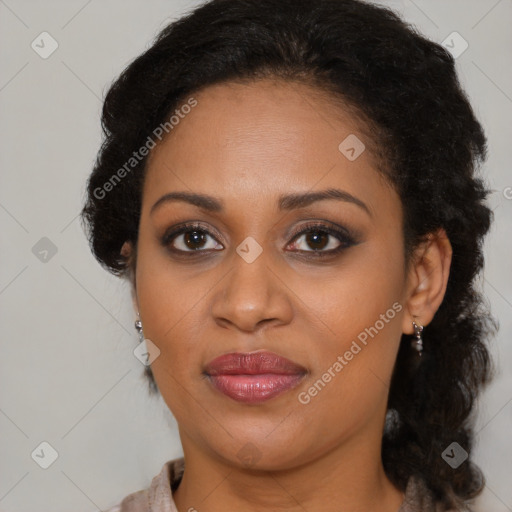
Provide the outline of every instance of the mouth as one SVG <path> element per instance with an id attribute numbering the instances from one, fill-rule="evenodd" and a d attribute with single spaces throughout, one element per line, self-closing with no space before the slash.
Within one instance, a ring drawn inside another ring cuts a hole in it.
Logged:
<path id="1" fill-rule="evenodd" d="M 211 361 L 206 367 L 204 372 L 215 389 L 223 394 L 236 401 L 251 404 L 255 404 L 264 402 L 296 387 L 303 379 L 308 372 L 305 368 L 283 357 L 271 352 L 262 351 L 247 353 L 232 353 L 223 355 Z"/>

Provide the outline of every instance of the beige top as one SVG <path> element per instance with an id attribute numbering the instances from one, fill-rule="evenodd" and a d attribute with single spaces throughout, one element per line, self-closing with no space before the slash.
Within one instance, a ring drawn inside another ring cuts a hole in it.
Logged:
<path id="1" fill-rule="evenodd" d="M 165 463 L 160 473 L 154 477 L 149 488 L 145 490 L 140 490 L 125 497 L 120 504 L 105 512 L 178 512 L 172 494 L 178 487 L 184 472 L 184 458 L 178 458 Z M 404 501 L 397 512 L 436 512 L 440 509 L 434 506 L 426 487 L 418 480 L 411 478 L 406 489 Z"/>

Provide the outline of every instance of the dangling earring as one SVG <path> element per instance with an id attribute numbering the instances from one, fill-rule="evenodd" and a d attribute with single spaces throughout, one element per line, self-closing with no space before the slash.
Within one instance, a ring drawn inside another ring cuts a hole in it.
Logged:
<path id="1" fill-rule="evenodd" d="M 414 332 L 415 338 L 416 339 L 412 340 L 411 345 L 419 354 L 419 356 L 421 356 L 423 351 L 423 341 L 422 336 L 423 326 L 416 324 L 414 320 L 412 323 L 414 328 Z"/>
<path id="2" fill-rule="evenodd" d="M 139 337 L 139 341 L 142 343 L 144 340 L 145 339 L 142 326 L 142 322 L 141 322 L 140 318 L 135 321 L 135 329 L 137 330 Z"/>

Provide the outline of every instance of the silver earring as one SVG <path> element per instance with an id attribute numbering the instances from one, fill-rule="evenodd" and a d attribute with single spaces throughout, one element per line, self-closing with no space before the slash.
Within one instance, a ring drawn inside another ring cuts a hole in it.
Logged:
<path id="1" fill-rule="evenodd" d="M 141 319 L 137 319 L 134 324 L 139 336 L 139 341 L 142 342 L 145 340 L 143 331 Z"/>
<path id="2" fill-rule="evenodd" d="M 416 324 L 414 320 L 412 323 L 414 328 L 414 334 L 415 338 L 416 339 L 412 340 L 411 345 L 419 354 L 421 357 L 423 350 L 423 341 L 422 336 L 423 326 Z"/>

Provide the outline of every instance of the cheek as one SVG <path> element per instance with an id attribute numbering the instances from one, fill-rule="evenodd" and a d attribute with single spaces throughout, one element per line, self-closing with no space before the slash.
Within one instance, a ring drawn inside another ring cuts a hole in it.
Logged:
<path id="1" fill-rule="evenodd" d="M 136 273 L 136 285 L 140 314 L 148 337 L 152 336 L 155 343 L 161 348 L 165 348 L 169 341 L 174 339 L 174 333 L 180 331 L 193 314 L 194 308 L 205 295 L 210 285 L 204 277 L 204 273 L 185 270 L 181 271 L 179 267 L 172 263 L 164 248 L 159 245 L 157 241 L 153 240 L 148 229 L 141 229 L 138 246 Z M 189 342 L 185 337 L 182 342 Z"/>
<path id="2" fill-rule="evenodd" d="M 398 236 L 395 244 L 376 240 L 367 243 L 352 257 L 346 259 L 342 267 L 333 272 L 331 278 L 320 281 L 313 279 L 302 279 L 297 282 L 297 295 L 307 298 L 303 313 L 304 329 L 308 330 L 314 342 L 314 353 L 308 355 L 314 366 L 314 373 L 311 379 L 312 388 L 306 389 L 307 396 L 303 396 L 303 402 L 309 401 L 310 411 L 321 414 L 324 407 L 329 407 L 334 416 L 343 417 L 348 409 L 353 411 L 355 421 L 358 410 L 362 416 L 371 413 L 384 402 L 401 337 L 401 313 L 403 309 L 402 298 L 404 279 L 404 264 Z M 321 329 L 321 336 L 312 331 L 312 325 Z"/>
<path id="3" fill-rule="evenodd" d="M 322 331 L 326 331 L 334 349 L 341 341 L 348 344 L 367 328 L 374 325 L 391 308 L 394 303 L 402 300 L 404 281 L 404 263 L 400 251 L 395 248 L 400 247 L 398 239 L 396 244 L 385 243 L 375 238 L 357 247 L 341 261 L 340 265 L 332 268 L 330 272 L 303 273 L 293 284 L 293 290 L 302 300 L 303 314 L 307 316 L 309 321 L 323 326 Z M 398 324 L 396 307 L 385 317 L 395 322 L 385 322 L 387 328 L 382 331 L 389 331 L 387 325 Z M 380 321 L 378 327 L 382 326 Z"/>
<path id="4" fill-rule="evenodd" d="M 189 280 L 187 283 L 179 282 L 176 278 L 161 274 L 157 280 L 143 279 L 138 284 L 138 294 L 140 302 L 140 314 L 143 321 L 145 337 L 150 339 L 159 347 L 161 354 L 157 366 L 164 363 L 170 368 L 183 371 L 191 366 L 187 363 L 195 356 L 195 360 L 200 349 L 200 341 L 206 337 L 200 335 L 201 323 L 196 321 L 197 313 L 205 307 L 201 302 L 206 292 L 199 290 Z M 184 285 L 192 287 L 184 291 Z"/>
<path id="5" fill-rule="evenodd" d="M 160 354 L 150 367 L 164 398 L 177 395 L 179 384 L 188 378 L 187 373 L 192 367 L 193 359 L 196 367 L 198 354 L 196 324 L 191 322 L 196 308 L 201 306 L 201 300 L 208 288 L 200 277 L 183 279 L 184 274 L 171 268 L 162 251 L 157 247 L 148 243 L 143 234 L 141 234 L 137 258 L 136 277 L 136 284 L 140 315 L 143 322 L 145 337 L 151 340 L 160 350 Z"/>
<path id="6" fill-rule="evenodd" d="M 170 272 L 165 265 L 159 267 L 155 260 L 144 256 L 137 263 L 137 291 L 140 308 L 140 314 L 143 321 L 145 337 L 151 340 L 160 349 L 160 354 L 151 365 L 152 372 L 163 399 L 177 420 L 183 424 L 192 413 L 194 417 L 201 417 L 202 411 L 194 409 L 195 401 L 190 398 L 199 395 L 194 388 L 198 383 L 199 356 L 201 349 L 199 340 L 203 338 L 198 331 L 198 323 L 193 321 L 194 314 L 198 315 L 195 308 L 201 307 L 201 298 L 206 294 L 201 288 L 201 282 L 194 283 L 189 279 L 183 280 L 174 272 Z"/>

